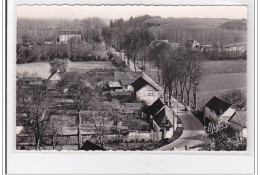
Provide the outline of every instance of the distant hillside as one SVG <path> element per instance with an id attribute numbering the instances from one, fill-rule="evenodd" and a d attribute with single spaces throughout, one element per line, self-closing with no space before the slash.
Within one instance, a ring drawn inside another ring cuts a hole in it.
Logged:
<path id="1" fill-rule="evenodd" d="M 169 27 L 173 29 L 178 29 L 197 28 L 216 28 L 220 26 L 222 24 L 230 20 L 226 19 L 219 19 L 201 18 L 156 18 L 154 19 L 149 19 L 145 21 L 145 23 L 149 23 L 160 24 L 161 26 L 165 26 Z"/>
<path id="2" fill-rule="evenodd" d="M 247 20 L 243 19 L 244 20 L 234 20 L 228 21 L 220 25 L 221 28 L 226 29 L 234 29 L 243 30 L 247 30 Z"/>
<path id="3" fill-rule="evenodd" d="M 144 25 L 148 27 L 150 31 L 152 31 L 157 37 L 157 39 L 161 39 L 168 40 L 172 42 L 178 42 L 182 44 L 189 39 L 193 39 L 197 40 L 200 44 L 215 44 L 217 40 L 221 44 L 227 44 L 247 41 L 246 36 L 247 30 L 242 30 L 235 28 L 236 27 L 227 29 L 220 26 L 227 24 L 232 20 L 228 19 L 224 19 L 194 18 L 156 18 L 154 19 L 148 19 L 144 21 Z"/>

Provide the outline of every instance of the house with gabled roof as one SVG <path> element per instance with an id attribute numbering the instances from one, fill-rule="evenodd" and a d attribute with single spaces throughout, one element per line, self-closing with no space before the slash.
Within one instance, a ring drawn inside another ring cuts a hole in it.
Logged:
<path id="1" fill-rule="evenodd" d="M 136 96 L 139 100 L 144 101 L 147 105 L 151 105 L 154 101 L 160 97 L 160 92 L 159 88 L 160 88 L 157 84 L 150 81 L 149 80 L 149 79 L 144 76 L 142 76 L 137 79 L 131 84 L 134 90 L 134 92 Z"/>
<path id="2" fill-rule="evenodd" d="M 208 119 L 216 124 L 219 124 L 223 122 L 228 122 L 229 119 L 234 115 L 235 115 L 237 110 L 235 106 L 221 99 L 214 96 L 205 106 L 204 115 L 205 118 L 209 118 Z"/>
<path id="3" fill-rule="evenodd" d="M 151 125 L 154 129 L 156 131 L 158 140 L 162 140 L 166 138 L 170 138 L 172 137 L 175 130 L 176 130 L 177 124 L 177 117 L 175 116 L 173 111 L 166 105 L 163 102 L 159 97 L 156 101 L 144 110 L 144 113 L 149 117 Z"/>
<path id="4" fill-rule="evenodd" d="M 71 38 L 75 38 L 79 40 L 83 39 L 82 38 L 81 32 L 79 31 L 60 31 L 59 34 L 59 42 L 66 43 L 66 45 Z"/>

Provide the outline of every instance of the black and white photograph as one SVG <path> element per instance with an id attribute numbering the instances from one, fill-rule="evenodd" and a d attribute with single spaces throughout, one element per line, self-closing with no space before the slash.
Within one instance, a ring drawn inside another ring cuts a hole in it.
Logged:
<path id="1" fill-rule="evenodd" d="M 21 4 L 16 7 L 14 64 L 15 70 L 14 94 L 15 116 L 11 116 L 15 122 L 14 147 L 16 152 L 73 151 L 93 151 L 97 152 L 112 151 L 133 151 L 210 152 L 228 151 L 247 152 L 248 120 L 253 120 L 254 116 L 248 115 L 248 60 L 253 58 L 248 57 L 248 7 L 243 5 L 217 6 L 194 6 L 182 5 L 174 6 L 124 5 L 31 5 Z"/>

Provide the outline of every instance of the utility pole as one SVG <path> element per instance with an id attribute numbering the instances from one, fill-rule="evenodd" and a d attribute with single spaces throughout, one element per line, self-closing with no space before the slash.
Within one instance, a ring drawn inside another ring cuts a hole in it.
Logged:
<path id="1" fill-rule="evenodd" d="M 205 115 L 203 115 L 204 125 L 204 129 L 206 129 L 205 122 Z M 202 103 L 204 106 L 204 93 L 202 94 L 203 96 L 203 103 Z"/>

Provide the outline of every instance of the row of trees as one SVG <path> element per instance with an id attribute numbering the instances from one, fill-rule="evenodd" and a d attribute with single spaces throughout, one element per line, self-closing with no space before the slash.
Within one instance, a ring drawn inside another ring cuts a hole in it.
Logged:
<path id="1" fill-rule="evenodd" d="M 162 83 L 164 87 L 164 96 L 165 98 L 168 91 L 168 100 L 169 106 L 171 103 L 171 98 L 174 91 L 177 97 L 179 93 L 182 101 L 186 101 L 188 107 L 190 104 L 190 98 L 191 90 L 193 93 L 194 105 L 195 109 L 197 107 L 196 98 L 199 83 L 203 75 L 203 60 L 200 52 L 189 49 L 183 48 L 173 48 L 171 44 L 167 42 L 161 41 L 155 41 L 148 47 L 149 53 L 149 59 L 157 66 L 158 70 L 158 78 L 161 82 L 160 77 L 162 77 Z"/>
<path id="2" fill-rule="evenodd" d="M 106 45 L 106 49 L 110 51 L 113 47 L 116 51 L 119 51 L 124 50 L 125 55 L 127 59 L 132 59 L 134 63 L 135 64 L 136 64 L 136 60 L 140 59 L 144 61 L 146 57 L 146 54 L 147 48 L 152 41 L 156 39 L 153 33 L 149 31 L 147 26 L 143 25 L 143 22 L 147 19 L 153 18 L 151 16 L 147 15 L 144 16 L 137 17 L 135 18 L 131 17 L 129 20 L 125 21 L 122 19 L 115 20 L 110 22 L 110 26 L 106 26 L 102 28 L 102 35 L 104 39 Z"/>

